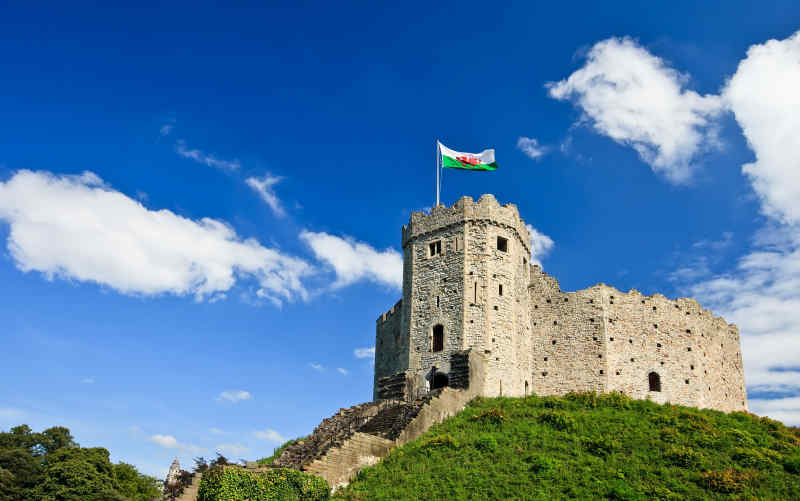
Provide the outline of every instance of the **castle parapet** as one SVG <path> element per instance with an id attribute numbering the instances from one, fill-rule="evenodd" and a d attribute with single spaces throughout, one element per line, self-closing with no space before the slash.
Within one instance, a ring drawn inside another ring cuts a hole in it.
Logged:
<path id="1" fill-rule="evenodd" d="M 471 197 L 465 196 L 460 198 L 456 203 L 449 207 L 442 205 L 434 207 L 429 215 L 423 212 L 412 212 L 409 224 L 402 228 L 402 245 L 404 249 L 408 243 L 420 237 L 436 230 L 468 221 L 475 222 L 483 222 L 503 226 L 513 230 L 519 242 L 530 255 L 530 235 L 524 221 L 520 217 L 518 208 L 513 204 L 500 205 L 492 194 L 485 194 L 475 203 Z"/>
<path id="2" fill-rule="evenodd" d="M 386 312 L 382 313 L 377 319 L 377 323 L 380 324 L 388 321 L 392 319 L 396 315 L 400 313 L 402 306 L 402 299 L 400 299 L 391 309 Z"/>

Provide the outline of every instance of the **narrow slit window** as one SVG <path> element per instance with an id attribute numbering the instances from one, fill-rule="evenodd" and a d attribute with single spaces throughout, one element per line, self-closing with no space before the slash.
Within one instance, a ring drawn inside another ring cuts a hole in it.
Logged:
<path id="1" fill-rule="evenodd" d="M 430 256 L 432 257 L 434 256 L 441 255 L 441 251 L 442 247 L 441 244 L 441 240 L 430 243 L 429 246 Z"/>
<path id="2" fill-rule="evenodd" d="M 503 252 L 507 252 L 508 250 L 508 241 L 506 238 L 498 236 L 497 239 L 497 250 Z"/>
<path id="3" fill-rule="evenodd" d="M 477 282 L 475 282 L 474 285 L 474 303 L 477 303 Z"/>
<path id="4" fill-rule="evenodd" d="M 440 307 L 440 296 L 437 295 L 436 298 L 436 302 L 437 308 Z"/>
<path id="5" fill-rule="evenodd" d="M 501 284 L 499 284 L 499 291 L 498 289 L 499 296 L 503 296 L 503 285 Z"/>

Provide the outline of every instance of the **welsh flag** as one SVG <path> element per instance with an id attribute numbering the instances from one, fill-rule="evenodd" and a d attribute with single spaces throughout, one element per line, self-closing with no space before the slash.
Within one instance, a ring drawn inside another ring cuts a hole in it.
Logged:
<path id="1" fill-rule="evenodd" d="M 452 150 L 437 141 L 442 161 L 441 167 L 446 168 L 485 171 L 494 171 L 498 167 L 495 161 L 495 153 L 494 149 L 488 149 L 478 153 L 465 153 Z"/>

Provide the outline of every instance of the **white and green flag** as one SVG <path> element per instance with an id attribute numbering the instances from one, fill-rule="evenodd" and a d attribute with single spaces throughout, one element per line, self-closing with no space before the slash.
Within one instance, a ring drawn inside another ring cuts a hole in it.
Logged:
<path id="1" fill-rule="evenodd" d="M 468 153 L 455 151 L 448 148 L 437 141 L 441 158 L 441 167 L 448 168 L 468 170 L 493 171 L 497 169 L 497 164 L 495 160 L 495 149 L 487 149 L 479 153 Z"/>

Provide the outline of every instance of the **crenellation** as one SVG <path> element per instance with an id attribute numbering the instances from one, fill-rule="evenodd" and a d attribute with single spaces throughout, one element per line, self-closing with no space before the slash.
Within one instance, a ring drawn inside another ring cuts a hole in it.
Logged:
<path id="1" fill-rule="evenodd" d="M 602 282 L 581 291 L 563 292 L 557 279 L 543 272 L 541 266 L 530 263 L 530 236 L 515 204 L 500 205 L 492 195 L 484 195 L 476 202 L 464 196 L 452 206 L 436 206 L 429 214 L 414 212 L 403 230 L 404 269 L 403 298 L 392 309 L 378 317 L 376 335 L 376 388 L 379 378 L 407 373 L 412 393 L 428 392 L 435 384 L 445 384 L 461 370 L 451 365 L 465 349 L 485 357 L 480 383 L 482 395 L 564 394 L 573 391 L 622 392 L 634 397 L 730 411 L 746 409 L 746 395 L 738 329 L 688 297 L 672 300 L 659 293 L 646 296 L 636 289 L 624 292 Z M 437 341 L 436 328 L 443 338 Z"/>

